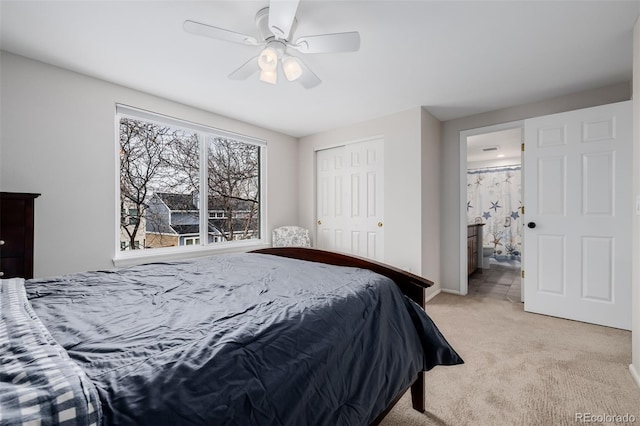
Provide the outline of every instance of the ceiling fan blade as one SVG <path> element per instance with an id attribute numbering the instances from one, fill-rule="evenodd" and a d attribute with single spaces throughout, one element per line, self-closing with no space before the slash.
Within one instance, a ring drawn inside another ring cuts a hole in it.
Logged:
<path id="1" fill-rule="evenodd" d="M 229 74 L 228 78 L 235 80 L 242 80 L 246 79 L 258 71 L 259 67 L 258 66 L 258 56 L 257 56 L 250 59 L 230 74 Z"/>
<path id="2" fill-rule="evenodd" d="M 310 89 L 319 85 L 321 81 L 310 69 L 305 63 L 298 58 L 297 59 L 303 71 L 302 75 L 296 80 L 301 83 L 300 84 L 307 89 Z"/>
<path id="3" fill-rule="evenodd" d="M 250 36 L 204 24 L 189 20 L 187 20 L 183 23 L 183 27 L 186 32 L 193 34 L 212 38 L 241 44 L 248 45 L 256 45 L 260 44 L 255 38 Z"/>
<path id="4" fill-rule="evenodd" d="M 303 53 L 325 53 L 348 52 L 354 52 L 359 50 L 360 46 L 360 36 L 358 32 L 347 32 L 343 33 L 338 33 L 309 36 L 305 36 L 298 39 L 291 47 Z"/>
<path id="5" fill-rule="evenodd" d="M 279 39 L 288 39 L 295 17 L 297 9 L 299 4 L 299 0 L 271 0 L 269 7 L 269 30 Z"/>

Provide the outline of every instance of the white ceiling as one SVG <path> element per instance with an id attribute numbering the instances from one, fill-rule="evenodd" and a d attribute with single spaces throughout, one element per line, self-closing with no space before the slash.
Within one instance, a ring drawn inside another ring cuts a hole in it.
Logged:
<path id="1" fill-rule="evenodd" d="M 362 48 L 356 53 L 306 55 L 303 60 L 324 82 L 310 91 L 281 77 L 277 86 L 259 82 L 256 76 L 246 81 L 231 81 L 226 76 L 258 52 L 258 47 L 245 46 L 191 35 L 182 30 L 183 21 L 189 19 L 257 37 L 254 16 L 269 1 L 24 1 L 1 1 L 1 49 L 295 136 L 302 136 L 365 121 L 422 105 L 442 121 L 630 80 L 632 71 L 632 27 L 640 12 L 640 1 L 496 1 L 342 1 L 302 0 L 297 12 L 298 24 L 294 37 L 332 32 L 360 31 Z"/>
<path id="2" fill-rule="evenodd" d="M 520 164 L 521 150 L 521 144 L 523 140 L 522 134 L 523 128 L 515 128 L 476 135 L 467 137 L 467 162 L 485 162 L 494 161 L 517 160 L 517 164 Z M 496 151 L 483 151 L 487 148 L 496 148 Z"/>

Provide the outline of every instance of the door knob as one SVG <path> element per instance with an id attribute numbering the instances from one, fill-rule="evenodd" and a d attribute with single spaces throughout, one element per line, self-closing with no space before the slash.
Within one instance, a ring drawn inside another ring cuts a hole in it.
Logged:
<path id="1" fill-rule="evenodd" d="M 528 222 L 527 225 L 528 228 L 532 229 L 536 227 L 536 223 L 534 222 Z"/>
<path id="2" fill-rule="evenodd" d="M 322 224 L 321 220 L 318 220 L 317 223 L 318 225 L 322 225 Z"/>
<path id="3" fill-rule="evenodd" d="M 378 222 L 377 225 L 379 227 L 383 227 L 383 223 L 382 222 Z"/>

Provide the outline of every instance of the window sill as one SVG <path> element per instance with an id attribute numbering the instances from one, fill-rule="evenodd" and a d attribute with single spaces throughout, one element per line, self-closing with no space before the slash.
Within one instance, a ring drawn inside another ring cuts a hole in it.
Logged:
<path id="1" fill-rule="evenodd" d="M 229 253 L 237 253 L 246 252 L 257 249 L 270 247 L 265 241 L 245 241 L 243 242 L 237 242 L 221 243 L 216 245 L 187 247 L 176 247 L 153 249 L 118 252 L 112 260 L 115 267 L 125 267 L 156 262 L 180 260 L 197 257 Z"/>

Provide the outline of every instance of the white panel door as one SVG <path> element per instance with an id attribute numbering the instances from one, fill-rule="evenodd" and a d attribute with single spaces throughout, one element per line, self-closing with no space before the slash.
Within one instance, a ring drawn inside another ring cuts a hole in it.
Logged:
<path id="1" fill-rule="evenodd" d="M 524 184 L 525 229 L 524 248 L 524 299 L 526 311 L 630 330 L 631 322 L 631 225 L 632 203 L 631 185 L 632 167 L 632 110 L 630 101 L 615 104 L 530 119 L 525 121 Z"/>
<path id="2" fill-rule="evenodd" d="M 346 196 L 345 185 L 346 174 L 344 165 L 345 146 L 318 151 L 316 155 L 317 169 L 316 191 L 317 195 L 317 247 L 322 250 L 339 251 L 343 252 L 348 251 L 345 236 L 347 220 L 345 209 Z"/>
<path id="3" fill-rule="evenodd" d="M 383 157 L 383 139 L 345 145 L 345 158 L 347 162 L 348 183 L 346 192 L 347 200 L 347 224 L 349 253 L 381 261 L 384 259 L 383 246 L 384 248 L 383 193 L 384 164 Z"/>
<path id="4" fill-rule="evenodd" d="M 317 152 L 317 219 L 318 223 L 317 230 L 318 247 L 325 250 L 339 251 L 381 261 L 384 261 L 384 159 L 383 155 L 384 143 L 382 138 L 363 142 L 353 143 L 340 147 Z"/>

